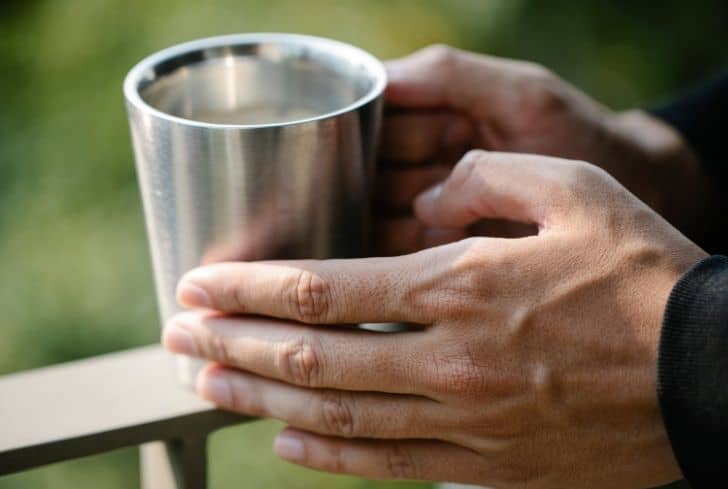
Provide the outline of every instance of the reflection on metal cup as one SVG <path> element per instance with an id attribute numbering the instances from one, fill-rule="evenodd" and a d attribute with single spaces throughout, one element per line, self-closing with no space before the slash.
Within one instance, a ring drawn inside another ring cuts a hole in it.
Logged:
<path id="1" fill-rule="evenodd" d="M 381 120 L 382 95 L 387 77 L 380 61 L 360 49 L 333 40 L 290 34 L 241 34 L 204 39 L 168 48 L 141 61 L 127 74 L 124 89 L 162 322 L 180 310 L 174 294 L 177 282 L 185 272 L 203 263 L 238 260 L 356 257 L 367 254 L 370 235 L 370 195 L 372 190 L 374 157 Z M 180 357 L 178 371 L 181 382 L 191 384 L 199 367 L 193 360 Z"/>

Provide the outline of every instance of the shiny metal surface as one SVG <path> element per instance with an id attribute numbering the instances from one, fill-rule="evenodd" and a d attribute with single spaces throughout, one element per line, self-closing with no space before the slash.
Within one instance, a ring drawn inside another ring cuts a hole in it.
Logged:
<path id="1" fill-rule="evenodd" d="M 175 297 L 176 283 L 184 272 L 203 263 L 231 260 L 349 257 L 365 255 L 369 239 L 369 213 L 375 151 L 381 117 L 382 93 L 387 79 L 383 66 L 374 57 L 352 46 L 325 39 L 287 34 L 247 34 L 212 38 L 179 45 L 150 56 L 133 68 L 123 84 L 142 198 L 162 322 L 179 310 Z"/>

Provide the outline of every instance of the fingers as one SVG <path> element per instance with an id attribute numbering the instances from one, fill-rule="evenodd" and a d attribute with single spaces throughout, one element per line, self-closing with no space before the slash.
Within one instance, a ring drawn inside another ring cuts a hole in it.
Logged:
<path id="1" fill-rule="evenodd" d="M 453 444 L 438 441 L 416 440 L 393 441 L 387 440 L 345 439 L 318 435 L 288 428 L 278 435 L 274 443 L 274 449 L 278 456 L 291 462 L 317 470 L 329 472 L 347 474 L 376 479 L 398 479 L 463 482 L 471 482 L 477 480 L 476 475 L 482 464 L 482 457 L 473 451 Z"/>
<path id="2" fill-rule="evenodd" d="M 430 226 L 451 227 L 464 227 L 484 218 L 501 219 L 537 224 L 541 230 L 553 226 L 565 216 L 580 211 L 577 203 L 595 190 L 594 181 L 598 179 L 598 170 L 585 163 L 541 156 L 479 151 L 470 151 L 457 165 L 445 182 L 430 189 L 418 197 L 415 202 L 415 212 L 418 218 Z"/>
<path id="3" fill-rule="evenodd" d="M 386 438 L 391 439 L 414 438 L 435 438 L 438 433 L 436 427 L 442 425 L 442 416 L 438 412 L 440 404 L 424 397 L 366 392 L 355 392 L 325 389 L 310 389 L 294 386 L 213 364 L 205 368 L 198 377 L 197 388 L 201 395 L 222 408 L 254 416 L 278 419 L 298 428 L 318 433 L 348 438 Z"/>
<path id="4" fill-rule="evenodd" d="M 446 161 L 441 160 L 453 158 L 453 154 L 458 152 L 462 153 L 473 144 L 474 134 L 473 125 L 467 117 L 457 112 L 447 111 L 410 111 L 410 112 L 390 114 L 385 117 L 382 132 L 382 139 L 380 153 L 384 159 L 412 163 L 419 163 L 437 160 L 446 163 L 454 163 L 454 160 Z"/>
<path id="5" fill-rule="evenodd" d="M 423 267 L 426 257 L 415 254 L 398 257 L 316 261 L 310 260 L 248 263 L 250 262 L 221 263 L 195 269 L 185 275 L 178 285 L 178 300 L 183 306 L 193 308 L 207 308 L 230 313 L 257 314 L 315 324 L 378 322 L 401 322 L 428 323 L 418 310 L 410 307 L 407 298 L 411 289 L 418 286 L 417 271 Z"/>
<path id="6" fill-rule="evenodd" d="M 177 314 L 164 327 L 162 342 L 165 348 L 173 352 L 215 361 L 273 379 L 304 387 L 410 393 L 420 384 L 412 375 L 417 363 L 419 333 L 382 334 L 340 329 L 334 330 L 306 327 L 298 324 L 256 317 L 239 318 L 222 316 L 200 311 Z"/>
<path id="7" fill-rule="evenodd" d="M 392 106 L 407 108 L 446 108 L 459 110 L 471 115 L 486 116 L 513 99 L 513 94 L 518 82 L 524 80 L 539 80 L 548 77 L 546 70 L 530 63 L 503 59 L 471 53 L 444 46 L 431 46 L 404 58 L 387 63 L 388 85 L 385 95 L 386 101 Z"/>

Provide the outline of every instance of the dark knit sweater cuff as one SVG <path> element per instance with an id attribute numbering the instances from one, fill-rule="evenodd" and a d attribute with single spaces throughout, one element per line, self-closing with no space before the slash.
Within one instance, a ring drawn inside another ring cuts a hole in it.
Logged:
<path id="1" fill-rule="evenodd" d="M 700 261 L 681 278 L 671 292 L 664 316 L 658 359 L 658 395 L 663 418 L 674 453 L 684 475 L 694 488 L 716 487 L 716 480 L 720 484 L 728 484 L 728 356 L 728 257 L 714 256 Z"/>

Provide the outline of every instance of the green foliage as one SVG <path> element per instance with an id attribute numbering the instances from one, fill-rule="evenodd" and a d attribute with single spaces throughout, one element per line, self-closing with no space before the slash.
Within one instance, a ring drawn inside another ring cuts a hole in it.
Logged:
<path id="1" fill-rule="evenodd" d="M 177 42 L 224 33 L 255 31 L 288 31 L 328 36 L 356 44 L 384 58 L 403 55 L 427 44 L 439 42 L 497 55 L 530 59 L 547 65 L 602 101 L 617 108 L 651 104 L 726 64 L 728 57 L 728 6 L 723 0 L 643 2 L 626 1 L 594 2 L 519 0 L 221 0 L 206 2 L 187 0 L 50 0 L 0 2 L 0 246 L 1 374 L 154 342 L 159 330 L 144 229 L 120 87 L 126 71 L 143 56 Z M 296 468 L 274 459 L 269 448 L 276 423 L 266 422 L 223 431 L 212 442 L 212 487 L 391 487 L 355 479 L 324 475 Z M 65 487 L 130 488 L 138 479 L 135 451 L 130 449 L 0 479 L 0 488 Z"/>

